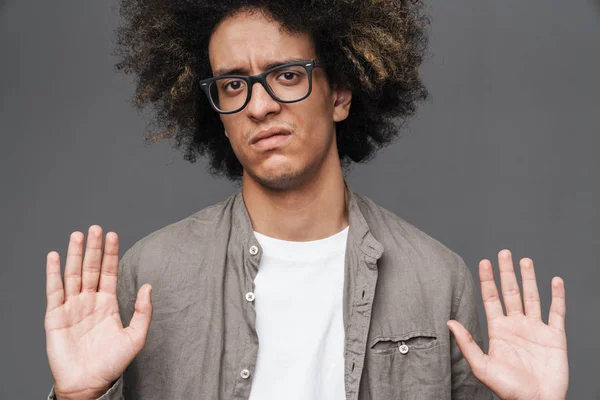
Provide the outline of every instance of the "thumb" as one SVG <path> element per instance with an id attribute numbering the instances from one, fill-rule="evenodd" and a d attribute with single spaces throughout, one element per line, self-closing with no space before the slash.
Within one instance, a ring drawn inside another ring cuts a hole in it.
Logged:
<path id="1" fill-rule="evenodd" d="M 145 284 L 140 288 L 138 292 L 133 316 L 128 327 L 124 329 L 129 332 L 128 333 L 136 345 L 138 352 L 144 346 L 152 315 L 153 306 L 151 300 L 151 292 L 152 288 L 150 284 Z"/>
<path id="2" fill-rule="evenodd" d="M 486 357 L 487 357 L 479 346 L 474 340 L 472 336 L 459 321 L 451 320 L 446 323 L 455 337 L 458 346 L 460 350 L 469 364 L 475 376 L 480 380 L 485 377 L 486 361 Z"/>

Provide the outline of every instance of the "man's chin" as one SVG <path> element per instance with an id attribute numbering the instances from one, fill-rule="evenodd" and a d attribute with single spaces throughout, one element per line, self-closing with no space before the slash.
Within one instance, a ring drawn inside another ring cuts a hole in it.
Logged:
<path id="1" fill-rule="evenodd" d="M 273 190 L 283 191 L 290 190 L 300 187 L 306 182 L 306 171 L 298 170 L 294 170 L 290 168 L 286 169 L 272 169 L 255 173 L 251 171 L 246 171 L 250 177 L 260 185 Z"/>

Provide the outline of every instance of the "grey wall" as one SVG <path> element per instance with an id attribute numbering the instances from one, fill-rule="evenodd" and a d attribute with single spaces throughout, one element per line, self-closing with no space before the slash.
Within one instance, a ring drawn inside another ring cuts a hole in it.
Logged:
<path id="1" fill-rule="evenodd" d="M 561 275 L 567 283 L 567 328 L 571 373 L 570 399 L 600 399 L 599 358 L 599 279 L 600 219 L 598 214 L 600 170 L 598 116 L 600 112 L 600 2 L 545 0 L 457 0 L 432 4 L 431 56 L 422 69 L 432 97 L 421 109 L 404 138 L 385 150 L 371 164 L 356 167 L 348 179 L 354 188 L 438 239 L 464 257 L 475 276 L 478 261 L 508 246 L 516 258 L 531 257 L 536 264 L 545 315 L 549 306 L 551 277 Z M 118 21 L 115 1 L 67 1 L 0 0 L 0 90 L 1 176 L 0 305 L 0 398 L 43 399 L 52 383 L 45 353 L 43 320 L 45 311 L 45 255 L 55 249 L 64 257 L 70 232 L 96 224 L 120 234 L 122 253 L 142 236 L 220 200 L 238 189 L 226 181 L 214 179 L 206 173 L 203 163 L 189 164 L 166 143 L 146 146 L 141 138 L 149 117 L 137 114 L 129 105 L 134 83 L 113 71 L 112 40 Z"/>

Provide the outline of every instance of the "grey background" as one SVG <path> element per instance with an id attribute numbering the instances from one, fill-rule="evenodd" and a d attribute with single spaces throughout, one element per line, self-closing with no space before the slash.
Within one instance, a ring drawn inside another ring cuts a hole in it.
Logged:
<path id="1" fill-rule="evenodd" d="M 501 248 L 511 248 L 515 258 L 532 257 L 536 265 L 545 316 L 549 306 L 551 277 L 559 275 L 565 279 L 567 294 L 567 328 L 571 377 L 569 399 L 600 399 L 598 291 L 600 234 L 598 208 L 600 198 L 597 118 L 600 111 L 600 2 L 581 0 L 461 0 L 431 4 L 431 54 L 422 71 L 432 96 L 412 121 L 406 135 L 368 164 L 355 167 L 348 179 L 354 188 L 446 244 L 464 258 L 475 277 L 480 258 L 494 258 Z M 153 231 L 220 200 L 237 190 L 231 183 L 208 176 L 203 163 L 189 164 L 166 143 L 147 145 L 142 141 L 148 115 L 138 115 L 128 102 L 133 91 L 133 80 L 113 71 L 115 60 L 111 55 L 113 32 L 119 21 L 115 1 L 56 0 L 52 1 L 0 0 L 0 112 L 2 197 L 0 291 L 0 399 L 44 399 L 52 383 L 45 353 L 44 321 L 45 305 L 45 255 L 56 249 L 64 260 L 69 234 L 96 224 L 120 234 L 122 254 L 133 243 Z"/>

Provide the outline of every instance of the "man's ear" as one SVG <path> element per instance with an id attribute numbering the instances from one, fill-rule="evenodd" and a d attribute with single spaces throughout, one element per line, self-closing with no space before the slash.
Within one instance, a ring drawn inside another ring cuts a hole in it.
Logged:
<path id="1" fill-rule="evenodd" d="M 333 96 L 334 100 L 333 121 L 335 122 L 339 122 L 344 120 L 348 117 L 352 98 L 352 94 L 350 90 L 337 84 L 333 84 Z"/>

